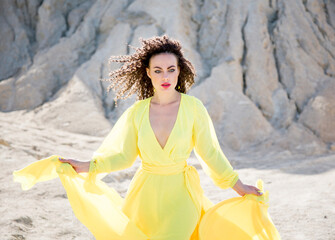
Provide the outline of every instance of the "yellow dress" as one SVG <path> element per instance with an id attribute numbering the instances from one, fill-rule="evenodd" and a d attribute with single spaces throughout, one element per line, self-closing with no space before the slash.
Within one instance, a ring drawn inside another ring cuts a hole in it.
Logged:
<path id="1" fill-rule="evenodd" d="M 215 230 L 220 238 L 211 237 L 209 229 L 216 223 L 231 221 L 224 216 L 227 211 L 220 212 L 223 202 L 214 206 L 203 194 L 198 174 L 195 168 L 186 163 L 193 148 L 196 155 L 205 171 L 213 180 L 217 186 L 224 189 L 232 187 L 238 181 L 238 176 L 221 150 L 212 121 L 206 109 L 200 100 L 193 96 L 182 94 L 175 124 L 163 149 L 160 145 L 151 127 L 149 119 L 149 108 L 152 97 L 137 101 L 124 112 L 92 157 L 88 174 L 83 173 L 77 174 L 69 164 L 59 162 L 57 155 L 38 161 L 19 171 L 14 172 L 14 180 L 21 182 L 23 189 L 29 189 L 37 182 L 59 177 L 65 189 L 74 212 L 80 221 L 87 227 L 97 239 L 121 239 L 138 240 L 142 239 L 159 240 L 216 239 L 233 239 L 226 236 L 227 228 L 223 233 L 219 228 Z M 100 180 L 99 174 L 120 170 L 130 167 L 139 155 L 142 165 L 135 174 L 124 199 L 113 189 Z M 251 228 L 251 238 L 237 238 L 241 239 L 280 239 L 264 207 L 255 218 L 262 218 L 260 228 Z M 254 207 L 247 206 L 251 212 L 265 204 L 264 198 L 245 197 L 236 199 L 242 208 L 252 201 Z M 244 212 L 246 216 L 254 213 Z M 237 228 L 242 229 L 243 225 Z"/>

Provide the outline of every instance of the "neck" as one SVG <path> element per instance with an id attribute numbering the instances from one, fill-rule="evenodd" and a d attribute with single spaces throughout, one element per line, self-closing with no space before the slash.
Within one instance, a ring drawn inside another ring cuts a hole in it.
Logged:
<path id="1" fill-rule="evenodd" d="M 177 91 L 172 92 L 174 93 L 160 93 L 160 94 L 156 91 L 153 96 L 152 98 L 152 102 L 154 102 L 156 104 L 163 105 L 167 105 L 171 103 L 179 100 L 181 96 L 180 95 L 182 94 Z"/>

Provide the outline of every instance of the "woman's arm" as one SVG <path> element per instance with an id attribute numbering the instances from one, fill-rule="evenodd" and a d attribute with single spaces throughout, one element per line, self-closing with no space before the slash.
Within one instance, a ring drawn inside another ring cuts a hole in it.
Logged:
<path id="1" fill-rule="evenodd" d="M 77 173 L 86 172 L 90 171 L 89 170 L 90 165 L 90 161 L 86 162 L 84 162 L 72 159 L 65 159 L 59 158 L 60 161 L 64 163 L 69 163 L 74 169 Z"/>
<path id="2" fill-rule="evenodd" d="M 232 188 L 240 195 L 243 196 L 246 194 L 253 194 L 259 196 L 261 196 L 262 195 L 261 190 L 253 186 L 243 184 L 239 179 Z"/>
<path id="3" fill-rule="evenodd" d="M 194 109 L 195 119 L 193 131 L 194 147 L 195 153 L 198 159 L 202 160 L 207 164 L 202 164 L 202 161 L 199 161 L 203 167 L 204 171 L 212 178 L 215 184 L 221 188 L 225 189 L 230 187 L 234 189 L 239 195 L 243 196 L 246 194 L 254 194 L 260 197 L 259 189 L 253 186 L 243 184 L 239 178 L 237 173 L 233 169 L 230 163 L 221 149 L 215 130 L 213 123 L 209 115 L 207 110 L 203 104 L 199 99 L 195 98 L 195 102 Z"/>
<path id="4" fill-rule="evenodd" d="M 69 163 L 77 173 L 86 172 L 90 172 L 91 176 L 93 176 L 99 173 L 108 173 L 108 172 L 121 170 L 130 167 L 134 162 L 138 155 L 137 138 L 137 130 L 134 123 L 135 113 L 138 102 L 136 102 L 125 111 L 117 121 L 98 149 L 94 153 L 90 160 L 91 161 L 80 161 L 73 159 L 58 159 L 62 162 Z"/>

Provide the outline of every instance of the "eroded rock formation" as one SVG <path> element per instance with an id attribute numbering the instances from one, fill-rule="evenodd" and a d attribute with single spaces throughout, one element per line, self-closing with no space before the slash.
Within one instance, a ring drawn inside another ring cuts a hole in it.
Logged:
<path id="1" fill-rule="evenodd" d="M 32 121 L 74 132 L 104 136 L 122 112 L 135 100 L 135 96 L 128 100 L 119 102 L 119 107 L 114 108 L 113 93 L 106 93 L 107 83 L 99 80 L 106 78 L 109 70 L 108 59 L 111 55 L 130 54 L 133 50 L 128 45 L 139 46 L 138 38 L 166 34 L 181 41 L 186 55 L 197 68 L 196 84 L 189 93 L 198 97 L 204 102 L 213 119 L 221 144 L 234 150 L 242 150 L 250 147 L 263 148 L 273 146 L 309 154 L 324 153 L 335 148 L 335 2 L 330 0 L 257 0 L 253 1 L 179 0 L 164 1 L 134 0 L 115 1 L 109 0 L 43 0 L 17 1 L 3 0 L 0 9 L 0 31 L 1 35 L 0 54 L 0 108 L 2 112 L 22 111 L 26 121 Z M 117 64 L 110 67 L 117 68 Z"/>

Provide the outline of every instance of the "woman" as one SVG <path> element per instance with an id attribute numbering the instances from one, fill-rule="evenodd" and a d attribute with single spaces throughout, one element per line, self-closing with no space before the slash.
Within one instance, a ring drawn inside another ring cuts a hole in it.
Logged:
<path id="1" fill-rule="evenodd" d="M 112 202 L 105 209 L 112 207 L 119 208 L 129 221 L 144 234 L 144 238 L 166 240 L 175 240 L 198 239 L 198 227 L 203 215 L 213 204 L 204 196 L 196 169 L 188 165 L 186 161 L 193 150 L 205 169 L 216 185 L 223 189 L 231 187 L 240 195 L 251 194 L 258 196 L 262 194 L 258 188 L 243 184 L 223 153 L 218 142 L 212 122 L 205 107 L 198 98 L 185 94 L 194 82 L 194 69 L 191 63 L 183 57 L 180 43 L 165 36 L 142 40 L 142 46 L 131 56 L 112 57 L 111 61 L 124 63 L 121 68 L 110 73 L 111 86 L 116 92 L 116 101 L 124 95 L 128 96 L 137 92 L 138 100 L 123 113 L 90 161 L 84 162 L 72 159 L 58 158 L 63 163 L 69 163 L 77 173 L 88 172 L 90 183 L 94 182 L 97 173 L 116 171 L 130 167 L 138 156 L 142 159 L 142 165 L 135 174 L 125 198 L 116 203 L 116 199 L 122 199 L 115 192 L 109 195 Z M 82 198 L 80 205 L 87 201 L 78 195 L 87 193 L 73 194 L 81 188 L 78 184 L 70 189 L 68 180 L 61 178 L 73 208 L 77 208 L 78 203 L 72 199 Z M 86 211 L 98 202 L 78 210 L 74 210 L 78 218 L 82 220 L 80 211 Z M 110 213 L 110 221 L 118 222 L 118 215 Z M 97 195 L 103 195 L 105 190 L 100 187 Z M 129 237 L 122 238 L 122 234 L 117 233 L 120 239 L 138 239 Z"/>
<path id="2" fill-rule="evenodd" d="M 198 99 L 185 94 L 194 82 L 194 68 L 183 56 L 179 42 L 164 36 L 142 41 L 143 45 L 131 56 L 112 58 L 113 61 L 125 62 L 122 68 L 110 74 L 115 86 L 119 87 L 118 97 L 128 90 L 132 93 L 136 92 L 141 100 L 133 105 L 127 112 L 129 119 L 125 122 L 131 122 L 138 118 L 134 114 L 144 118 L 142 124 L 138 123 L 138 127 L 144 129 L 128 129 L 124 132 L 136 131 L 132 144 L 128 138 L 123 151 L 129 151 L 125 157 L 113 158 L 118 152 L 106 154 L 106 150 L 101 149 L 102 156 L 97 152 L 94 160 L 90 162 L 82 162 L 70 159 L 61 159 L 60 161 L 70 163 L 77 172 L 89 172 L 90 163 L 97 163 L 91 166 L 91 171 L 99 168 L 99 161 L 110 161 L 110 171 L 119 170 L 130 166 L 134 161 L 137 155 L 141 154 L 142 161 L 155 171 L 145 169 L 134 177 L 132 188 L 126 196 L 123 210 L 130 219 L 134 220 L 139 227 L 148 230 L 146 234 L 151 237 L 158 236 L 162 239 L 189 239 L 198 224 L 202 207 L 199 203 L 202 199 L 193 199 L 184 183 L 183 172 L 169 174 L 163 169 L 185 162 L 194 145 L 196 153 L 209 165 L 212 176 L 216 177 L 216 183 L 221 182 L 223 188 L 232 187 L 239 195 L 251 194 L 260 195 L 259 190 L 255 187 L 243 184 L 238 178 L 220 149 L 211 121 L 203 105 Z M 126 126 L 136 128 L 134 123 Z M 191 107 L 195 108 L 195 117 Z M 113 138 L 117 133 L 112 133 Z M 146 198 L 149 193 L 151 198 Z"/>

